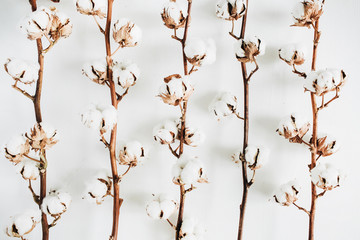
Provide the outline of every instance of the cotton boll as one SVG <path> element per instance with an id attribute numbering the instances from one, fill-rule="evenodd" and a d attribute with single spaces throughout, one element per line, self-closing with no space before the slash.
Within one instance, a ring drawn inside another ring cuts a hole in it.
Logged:
<path id="1" fill-rule="evenodd" d="M 256 61 L 256 57 L 265 54 L 265 44 L 262 40 L 255 36 L 251 36 L 249 37 L 244 38 L 246 39 L 241 39 L 236 42 L 234 46 L 234 49 L 237 60 L 244 63 Z"/>
<path id="2" fill-rule="evenodd" d="M 55 217 L 60 215 L 67 211 L 70 205 L 71 201 L 71 197 L 68 193 L 59 191 L 53 190 L 44 198 L 41 206 L 41 210 L 45 213 Z"/>
<path id="3" fill-rule="evenodd" d="M 280 123 L 278 129 L 276 130 L 280 136 L 283 136 L 291 142 L 294 143 L 303 143 L 302 139 L 307 132 L 308 132 L 310 127 L 310 123 L 307 119 L 300 115 L 292 113 L 289 117 L 287 117 L 283 118 Z"/>
<path id="4" fill-rule="evenodd" d="M 185 130 L 185 144 L 189 145 L 190 146 L 196 147 L 203 143 L 205 140 L 205 134 L 198 129 L 188 124 L 188 125 Z"/>
<path id="5" fill-rule="evenodd" d="M 279 50 L 279 55 L 280 59 L 281 59 L 291 66 L 294 65 L 300 65 L 304 63 L 305 59 L 305 53 L 303 47 L 299 45 L 292 45 L 294 44 L 285 46 Z"/>
<path id="6" fill-rule="evenodd" d="M 260 168 L 267 162 L 269 154 L 269 150 L 267 148 L 254 146 L 253 145 L 249 145 L 245 150 L 245 159 L 248 165 L 248 166 L 251 170 L 255 170 Z"/>
<path id="7" fill-rule="evenodd" d="M 171 121 L 169 120 L 165 122 L 156 126 L 153 130 L 153 134 L 155 141 L 159 142 L 161 144 L 170 144 L 174 142 L 177 137 L 178 133 L 178 129 L 177 124 L 175 121 Z"/>
<path id="8" fill-rule="evenodd" d="M 26 213 L 16 215 L 12 217 L 11 218 L 8 226 L 6 227 L 5 232 L 9 237 L 12 237 L 21 238 L 25 235 L 29 233 L 35 228 L 36 224 L 40 222 L 40 212 L 38 211 L 29 210 L 25 212 Z"/>
<path id="9" fill-rule="evenodd" d="M 200 66 L 212 64 L 216 59 L 216 47 L 215 43 L 213 39 L 209 39 L 205 41 L 200 39 L 189 39 L 191 40 L 187 40 L 184 50 L 188 61 L 193 65 L 196 66 Z"/>
<path id="10" fill-rule="evenodd" d="M 161 85 L 158 96 L 162 99 L 164 103 L 175 106 L 179 105 L 180 102 L 184 100 L 184 101 L 188 99 L 191 95 L 193 93 L 194 89 L 193 85 L 191 83 L 191 79 L 187 76 L 182 77 L 179 75 L 172 75 L 165 78 L 165 84 Z"/>
<path id="11" fill-rule="evenodd" d="M 33 12 L 24 19 L 23 22 L 20 27 L 27 35 L 28 39 L 32 40 L 39 39 L 44 35 L 48 34 L 50 30 L 52 18 L 51 10 L 42 6 L 35 11 Z"/>
<path id="12" fill-rule="evenodd" d="M 167 219 L 175 212 L 178 207 L 178 205 L 176 201 L 172 199 L 169 195 L 163 194 L 158 194 L 160 195 L 155 195 L 153 200 L 147 205 L 146 209 L 147 213 L 151 218 L 158 219 Z"/>
<path id="13" fill-rule="evenodd" d="M 317 150 L 318 150 L 317 154 L 322 156 L 324 157 L 329 156 L 338 151 L 339 149 L 339 145 L 335 138 L 330 135 L 323 133 L 318 133 L 317 137 Z"/>
<path id="14" fill-rule="evenodd" d="M 209 111 L 214 114 L 214 115 L 219 121 L 224 118 L 227 117 L 232 116 L 232 115 L 237 113 L 238 104 L 236 96 L 235 96 L 228 92 L 222 92 L 224 93 L 219 93 L 212 102 L 209 107 Z"/>
<path id="15" fill-rule="evenodd" d="M 323 12 L 322 7 L 323 9 L 323 3 L 318 0 L 305 0 L 295 5 L 292 14 L 295 21 L 296 22 L 292 25 L 295 26 L 306 27 L 310 28 L 313 23 L 319 19 Z"/>
<path id="16" fill-rule="evenodd" d="M 98 172 L 95 176 L 95 178 L 90 181 L 86 183 L 86 195 L 85 195 L 88 200 L 94 201 L 99 205 L 104 201 L 105 197 L 106 197 L 111 194 L 112 184 L 111 177 L 111 173 L 107 170 L 103 170 Z"/>
<path id="17" fill-rule="evenodd" d="M 205 234 L 205 229 L 202 224 L 199 223 L 196 219 L 186 217 L 188 218 L 184 218 L 181 228 L 182 233 L 184 234 L 186 238 L 184 239 L 198 239 L 196 240 L 203 239 L 203 238 Z"/>
<path id="18" fill-rule="evenodd" d="M 61 38 L 65 38 L 69 37 L 72 32 L 72 28 L 73 26 L 71 22 L 69 17 L 65 14 L 56 10 L 56 8 L 51 8 L 51 12 L 52 16 L 51 25 L 49 34 L 51 39 L 55 42 L 59 40 Z"/>
<path id="19" fill-rule="evenodd" d="M 319 163 L 316 167 L 311 170 L 311 178 L 313 183 L 318 187 L 325 190 L 331 190 L 337 187 L 339 187 L 343 180 L 344 180 L 345 176 L 340 170 L 336 169 L 333 165 L 329 164 L 325 164 Z"/>
<path id="20" fill-rule="evenodd" d="M 102 129 L 106 131 L 113 128 L 114 126 L 117 122 L 118 113 L 116 108 L 115 107 L 111 105 L 106 105 L 108 106 L 103 106 L 100 108 L 102 111 L 102 115 L 103 125 Z"/>
<path id="21" fill-rule="evenodd" d="M 203 165 L 201 161 L 197 158 L 193 157 L 194 158 L 189 158 L 181 157 L 173 167 L 172 169 L 173 181 L 175 184 L 182 185 L 193 185 L 197 183 L 198 182 L 200 183 L 207 182 L 207 180 L 204 174 L 203 169 Z"/>
<path id="22" fill-rule="evenodd" d="M 21 155 L 27 153 L 29 150 L 28 142 L 26 138 L 22 135 L 15 135 L 17 136 L 13 136 L 8 143 L 7 143 L 5 148 L 7 153 L 11 155 Z"/>
<path id="23" fill-rule="evenodd" d="M 165 26 L 166 26 L 171 29 L 175 29 L 182 28 L 185 26 L 186 21 L 187 13 L 186 9 L 182 8 L 177 2 L 169 1 L 164 5 L 163 10 L 161 14 L 162 19 L 164 22 Z"/>
<path id="24" fill-rule="evenodd" d="M 105 61 L 99 60 L 95 60 L 97 61 L 94 61 L 84 64 L 82 71 L 85 76 L 96 83 L 101 84 L 105 84 L 105 82 L 107 79 L 107 72 L 106 74 L 107 69 L 107 65 Z"/>
<path id="25" fill-rule="evenodd" d="M 340 70 L 332 69 L 325 69 L 323 70 L 313 71 L 308 74 L 305 80 L 304 87 L 307 90 L 314 93 L 318 96 L 322 96 L 327 93 L 333 91 L 339 91 L 341 86 L 345 83 L 346 79 L 346 75 L 344 71 Z"/>
<path id="26" fill-rule="evenodd" d="M 132 141 L 127 143 L 123 146 L 120 146 L 119 149 L 118 156 L 118 160 L 121 165 L 129 165 L 133 167 L 137 166 L 140 162 L 141 163 L 146 156 L 146 152 L 144 147 L 140 142 L 136 141 Z"/>
<path id="27" fill-rule="evenodd" d="M 301 188 L 297 182 L 297 181 L 294 180 L 282 185 L 281 185 L 279 190 L 273 195 L 275 202 L 276 202 L 283 206 L 289 206 L 291 205 L 298 200 L 298 195 Z"/>
<path id="28" fill-rule="evenodd" d="M 8 59 L 6 63 L 4 65 L 6 71 L 15 81 L 19 81 L 22 83 L 26 84 L 30 84 L 38 80 L 39 64 L 37 63 L 31 62 L 27 62 L 22 60 L 16 59 Z"/>
<path id="29" fill-rule="evenodd" d="M 82 14 L 86 15 L 90 15 L 97 16 L 102 19 L 106 17 L 107 9 L 107 0 L 77 0 L 76 3 L 77 11 L 78 11 Z"/>
<path id="30" fill-rule="evenodd" d="M 97 130 L 101 128 L 103 119 L 102 113 L 94 104 L 90 104 L 86 109 L 81 115 L 81 120 L 84 125 L 89 128 Z"/>
<path id="31" fill-rule="evenodd" d="M 142 32 L 140 28 L 134 23 L 130 21 L 127 19 L 123 18 L 115 22 L 113 29 L 113 37 L 116 43 L 117 42 L 122 47 L 133 47 L 137 45 L 141 40 L 142 36 Z"/>
<path id="32" fill-rule="evenodd" d="M 19 163 L 18 168 L 20 173 L 25 180 L 35 180 L 39 177 L 40 173 L 39 167 L 38 163 L 32 160 L 28 159 L 24 159 L 23 161 Z"/>
<path id="33" fill-rule="evenodd" d="M 125 89 L 135 85 L 136 81 L 139 77 L 140 75 L 140 71 L 136 64 L 132 63 L 129 61 L 125 61 L 123 62 L 115 63 L 113 67 L 113 77 L 117 84 L 121 87 Z"/>
<path id="34" fill-rule="evenodd" d="M 42 149 L 46 149 L 45 150 L 49 149 L 57 143 L 58 141 L 55 137 L 56 133 L 56 129 L 50 125 L 42 122 L 34 125 L 34 126 L 30 131 L 30 133 L 26 133 L 26 137 L 28 138 L 30 145 L 33 150 L 38 151 Z"/>
<path id="35" fill-rule="evenodd" d="M 245 1 L 243 0 L 222 0 L 217 3 L 216 8 L 216 16 L 223 19 L 228 20 L 237 20 L 242 17 L 245 13 L 246 9 Z"/>

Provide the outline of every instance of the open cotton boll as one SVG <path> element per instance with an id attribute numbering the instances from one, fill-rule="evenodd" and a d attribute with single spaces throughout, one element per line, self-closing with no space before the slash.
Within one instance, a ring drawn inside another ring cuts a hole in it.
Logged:
<path id="1" fill-rule="evenodd" d="M 340 89 L 339 88 L 345 83 L 347 77 L 344 71 L 343 70 L 331 69 L 325 69 L 323 70 L 313 71 L 308 74 L 305 80 L 304 87 L 307 90 L 314 93 L 318 96 L 322 96 L 327 93 L 331 91 L 335 91 Z"/>
<path id="2" fill-rule="evenodd" d="M 204 174 L 203 165 L 203 164 L 199 159 L 194 157 L 190 158 L 182 157 L 177 160 L 176 164 L 172 167 L 173 182 L 178 185 L 193 185 L 197 183 L 197 182 L 200 183 L 207 182 L 207 180 Z"/>
<path id="3" fill-rule="evenodd" d="M 293 65 L 300 65 L 304 63 L 305 59 L 305 50 L 303 46 L 301 45 L 290 44 L 283 47 L 279 50 L 279 55 L 280 59 L 284 61 L 288 64 L 292 66 Z"/>
<path id="4" fill-rule="evenodd" d="M 224 93 L 219 93 L 212 102 L 209 107 L 209 111 L 214 114 L 218 121 L 226 117 L 232 116 L 233 114 L 237 112 L 238 105 L 236 96 L 233 95 L 229 92 L 222 92 Z"/>
<path id="5" fill-rule="evenodd" d="M 305 7 L 303 3 L 304 2 L 299 2 L 295 4 L 291 13 L 292 15 L 295 19 L 300 19 L 304 17 L 305 13 Z"/>
<path id="6" fill-rule="evenodd" d="M 180 102 L 184 100 L 184 101 L 188 99 L 192 93 L 193 93 L 194 89 L 193 85 L 191 83 L 191 79 L 187 76 L 182 77 L 179 75 L 172 75 L 165 78 L 165 83 L 160 87 L 158 96 L 162 99 L 164 103 L 175 106 L 179 105 Z"/>
<path id="7" fill-rule="evenodd" d="M 157 219 L 167 219 L 175 212 L 178 207 L 178 205 L 176 201 L 172 199 L 169 195 L 165 194 L 158 194 L 160 195 L 155 195 L 153 199 L 146 207 L 147 214 L 152 218 Z"/>
<path id="8" fill-rule="evenodd" d="M 245 13 L 246 8 L 245 1 L 243 0 L 222 0 L 217 3 L 216 8 L 216 13 L 217 17 L 227 20 L 237 20 L 242 17 Z"/>
<path id="9" fill-rule="evenodd" d="M 248 166 L 251 170 L 255 170 L 260 168 L 268 161 L 269 151 L 267 148 L 263 147 L 259 147 L 251 145 L 249 145 L 245 150 L 245 159 L 248 165 Z"/>
<path id="10" fill-rule="evenodd" d="M 290 142 L 295 143 L 303 143 L 302 139 L 307 132 L 309 131 L 310 127 L 310 122 L 304 117 L 300 115 L 294 113 L 289 116 L 282 119 L 280 122 L 278 129 L 276 130 L 280 136 L 284 136 L 284 138 L 289 140 Z"/>
<path id="11" fill-rule="evenodd" d="M 104 84 L 107 79 L 107 72 L 106 74 L 107 69 L 107 65 L 105 61 L 101 60 L 97 60 L 87 63 L 84 64 L 82 71 L 84 75 L 96 83 L 100 84 Z"/>
<path id="12" fill-rule="evenodd" d="M 71 201 L 71 197 L 68 193 L 60 191 L 54 190 L 52 190 L 43 200 L 41 207 L 41 209 L 43 212 L 52 216 L 58 216 L 66 212 L 70 205 Z"/>
<path id="13" fill-rule="evenodd" d="M 133 47 L 137 45 L 141 40 L 142 36 L 142 32 L 141 30 L 136 24 L 125 18 L 124 18 L 115 22 L 113 29 L 113 37 L 116 43 L 117 42 L 122 47 Z"/>
<path id="14" fill-rule="evenodd" d="M 298 195 L 301 188 L 296 180 L 294 180 L 282 185 L 281 185 L 279 190 L 273 195 L 275 202 L 276 202 L 283 206 L 289 206 L 291 205 L 298 200 Z"/>
<path id="15" fill-rule="evenodd" d="M 294 7 L 293 12 L 292 10 L 292 15 L 295 21 L 296 22 L 292 25 L 295 26 L 306 27 L 310 27 L 315 21 L 319 19 L 323 12 L 322 7 L 323 7 L 323 3 L 321 1 L 317 0 L 304 0 L 304 1 L 297 3 Z"/>
<path id="16" fill-rule="evenodd" d="M 171 29 L 175 29 L 182 28 L 184 27 L 186 22 L 187 12 L 181 5 L 176 2 L 170 1 L 168 1 L 168 2 L 164 4 L 163 10 L 161 14 L 162 19 L 163 19 L 165 26 L 166 26 Z"/>
<path id="17" fill-rule="evenodd" d="M 29 210 L 25 212 L 26 213 L 16 215 L 10 218 L 10 222 L 9 223 L 5 230 L 5 233 L 10 237 L 22 238 L 25 235 L 29 233 L 35 228 L 36 224 L 40 222 L 40 220 L 41 216 L 40 211 Z"/>
<path id="18" fill-rule="evenodd" d="M 201 131 L 199 129 L 195 128 L 190 124 L 189 123 L 185 130 L 185 144 L 189 145 L 190 146 L 196 147 L 203 143 L 205 140 L 205 134 Z"/>
<path id="19" fill-rule="evenodd" d="M 101 111 L 93 104 L 89 104 L 91 105 L 88 105 L 84 112 L 81 114 L 81 118 L 82 122 L 86 127 L 97 130 L 101 128 L 102 124 L 102 119 L 103 117 Z"/>
<path id="20" fill-rule="evenodd" d="M 259 38 L 255 36 L 249 36 L 244 39 L 241 39 L 237 41 L 234 45 L 234 49 L 236 57 L 239 61 L 244 63 L 256 61 L 256 57 L 265 54 L 265 48 L 266 44 Z"/>
<path id="21" fill-rule="evenodd" d="M 8 59 L 6 63 L 4 65 L 6 71 L 14 80 L 19 81 L 25 84 L 30 84 L 36 81 L 37 81 L 38 77 L 39 69 L 39 64 L 34 62 L 30 62 L 17 59 Z"/>
<path id="22" fill-rule="evenodd" d="M 111 179 L 112 175 L 107 169 L 102 169 L 95 174 L 94 179 L 91 180 L 86 183 L 86 189 L 85 198 L 91 201 L 95 201 L 99 206 L 109 194 L 110 195 L 112 187 L 112 183 Z"/>
<path id="23" fill-rule="evenodd" d="M 125 89 L 135 85 L 136 81 L 139 77 L 140 75 L 140 71 L 136 64 L 133 63 L 129 61 L 124 61 L 122 62 L 116 62 L 113 67 L 113 77 L 117 84 L 121 87 Z"/>
<path id="24" fill-rule="evenodd" d="M 39 177 L 40 173 L 39 167 L 38 163 L 32 160 L 28 159 L 24 159 L 23 161 L 19 163 L 18 168 L 20 173 L 25 180 L 35 180 Z"/>
<path id="25" fill-rule="evenodd" d="M 205 40 L 197 39 L 193 39 L 187 40 L 184 50 L 186 56 L 188 61 L 193 65 L 196 66 L 200 66 L 212 64 L 216 59 L 216 48 L 215 41 L 212 39 Z"/>
<path id="26" fill-rule="evenodd" d="M 107 6 L 107 0 L 77 0 L 76 2 L 77 12 L 78 10 L 81 14 L 97 16 L 100 18 L 102 18 L 106 17 L 106 16 L 107 10 L 106 12 Z"/>
<path id="27" fill-rule="evenodd" d="M 28 152 L 29 150 L 29 148 L 27 138 L 26 138 L 22 135 L 15 135 L 9 140 L 5 147 L 8 154 L 15 155 L 21 155 Z"/>
<path id="28" fill-rule="evenodd" d="M 140 142 L 136 141 L 132 141 L 127 143 L 123 146 L 121 146 L 117 149 L 119 149 L 118 156 L 118 160 L 121 165 L 129 165 L 133 167 L 137 166 L 140 162 L 141 163 L 146 156 L 146 152 L 144 147 Z"/>
<path id="29" fill-rule="evenodd" d="M 339 170 L 332 165 L 330 164 L 325 164 L 319 163 L 316 167 L 311 170 L 311 178 L 313 183 L 318 187 L 325 190 L 331 190 L 335 188 L 340 186 L 345 178 L 345 174 L 344 174 Z"/>
<path id="30" fill-rule="evenodd" d="M 56 130 L 52 125 L 47 123 L 41 122 L 40 125 L 42 130 L 44 131 L 46 139 L 47 138 L 51 138 L 55 136 L 56 134 Z"/>
<path id="31" fill-rule="evenodd" d="M 204 226 L 197 221 L 199 220 L 192 218 L 187 218 L 189 217 L 185 218 L 184 219 L 181 228 L 182 233 L 187 237 L 189 236 L 190 238 L 188 239 L 196 239 L 198 240 L 203 239 L 204 236 L 206 231 L 205 230 Z"/>
<path id="32" fill-rule="evenodd" d="M 339 145 L 335 138 L 333 136 L 323 133 L 318 133 L 317 138 L 317 150 L 318 150 L 317 154 L 320 155 L 324 157 L 329 156 L 338 151 L 339 149 Z"/>
<path id="33" fill-rule="evenodd" d="M 161 144 L 170 144 L 174 142 L 177 137 L 178 133 L 178 129 L 177 124 L 175 121 L 167 120 L 165 122 L 154 127 L 153 132 L 154 139 Z"/>
<path id="34" fill-rule="evenodd" d="M 40 7 L 35 11 L 28 15 L 23 21 L 23 22 L 20 27 L 27 35 L 29 40 L 33 40 L 41 38 L 43 35 L 47 35 L 49 33 L 51 25 L 52 17 L 51 10 L 45 7 Z"/>

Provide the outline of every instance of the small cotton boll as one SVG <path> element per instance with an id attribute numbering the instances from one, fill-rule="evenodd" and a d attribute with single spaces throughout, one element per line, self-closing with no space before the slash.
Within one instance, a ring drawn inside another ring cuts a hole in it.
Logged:
<path id="1" fill-rule="evenodd" d="M 319 163 L 316 167 L 311 170 L 311 178 L 313 183 L 318 187 L 325 190 L 331 190 L 340 186 L 345 177 L 345 176 L 340 170 L 336 169 L 333 165 L 329 164 L 325 164 Z"/>
<path id="2" fill-rule="evenodd" d="M 317 150 L 318 150 L 317 154 L 322 156 L 324 157 L 329 156 L 338 151 L 339 149 L 339 145 L 335 138 L 327 134 L 323 133 L 318 133 L 317 137 Z"/>
<path id="3" fill-rule="evenodd" d="M 310 123 L 307 119 L 300 115 L 294 113 L 289 116 L 284 118 L 280 121 L 279 127 L 276 131 L 280 136 L 284 136 L 286 140 L 287 139 L 292 143 L 303 143 L 302 139 L 307 132 L 309 131 L 310 127 Z"/>
<path id="4" fill-rule="evenodd" d="M 295 21 L 295 23 L 291 26 L 295 26 L 306 27 L 310 28 L 313 23 L 319 19 L 323 12 L 322 7 L 323 7 L 323 3 L 318 0 L 305 0 L 301 2 L 296 4 L 292 12 L 293 17 Z"/>
<path id="5" fill-rule="evenodd" d="M 9 237 L 14 237 L 21 238 L 25 235 L 29 233 L 35 228 L 36 224 L 40 222 L 40 215 L 41 217 L 40 211 L 29 210 L 25 212 L 26 213 L 16 215 L 16 216 L 11 217 L 9 225 L 6 227 L 5 232 Z"/>
<path id="6" fill-rule="evenodd" d="M 155 195 L 152 201 L 147 205 L 146 210 L 148 214 L 151 218 L 158 219 L 167 219 L 175 212 L 178 207 L 178 205 L 175 200 L 172 199 L 169 195 L 165 194 L 158 194 L 160 195 Z"/>
<path id="7" fill-rule="evenodd" d="M 60 215 L 67 211 L 70 205 L 71 201 L 71 197 L 68 193 L 59 191 L 53 190 L 44 198 L 41 206 L 41 210 L 45 213 L 55 217 Z"/>
<path id="8" fill-rule="evenodd" d="M 187 237 L 191 237 L 188 239 L 198 239 L 196 240 L 203 239 L 203 238 L 205 234 L 205 229 L 203 225 L 198 222 L 199 221 L 193 218 L 185 218 L 183 221 L 181 228 L 182 233 Z"/>
<path id="9" fill-rule="evenodd" d="M 269 150 L 266 148 L 249 145 L 245 150 L 245 159 L 248 165 L 248 166 L 251 170 L 255 170 L 260 168 L 267 162 L 269 154 Z"/>
<path id="10" fill-rule="evenodd" d="M 298 195 L 301 188 L 300 187 L 297 181 L 294 180 L 282 185 L 281 185 L 279 190 L 273 195 L 275 202 L 276 202 L 283 206 L 289 206 L 291 205 L 298 200 Z"/>
<path id="11" fill-rule="evenodd" d="M 106 17 L 107 1 L 108 0 L 77 0 L 76 3 L 77 11 L 78 11 L 82 14 L 86 15 L 90 15 L 97 16 L 102 19 L 102 18 Z"/>
<path id="12" fill-rule="evenodd" d="M 196 147 L 203 143 L 205 140 L 205 134 L 199 130 L 195 128 L 194 129 L 191 125 L 187 127 L 186 126 L 185 133 L 185 144 L 189 145 L 190 146 Z"/>
<path id="13" fill-rule="evenodd" d="M 216 13 L 217 17 L 227 20 L 237 20 L 242 17 L 245 13 L 246 9 L 246 6 L 244 0 L 222 0 L 216 4 Z"/>
<path id="14" fill-rule="evenodd" d="M 44 7 L 40 7 L 35 11 L 31 13 L 28 17 L 26 17 L 20 27 L 22 28 L 27 35 L 30 40 L 40 39 L 43 35 L 47 35 L 49 33 L 52 19 L 52 15 L 50 9 Z"/>
<path id="15" fill-rule="evenodd" d="M 212 102 L 209 107 L 209 111 L 214 114 L 218 121 L 226 117 L 232 116 L 232 114 L 236 114 L 238 105 L 236 96 L 235 96 L 228 92 L 222 92 L 224 93 L 219 93 Z"/>
<path id="16" fill-rule="evenodd" d="M 105 84 L 105 82 L 107 79 L 107 66 L 106 62 L 101 60 L 97 60 L 89 63 L 84 64 L 82 71 L 84 75 L 96 83 L 101 84 Z"/>
<path id="17" fill-rule="evenodd" d="M 6 63 L 4 65 L 6 71 L 14 80 L 19 81 L 25 84 L 30 84 L 34 82 L 38 79 L 39 65 L 38 63 L 30 62 L 25 61 L 17 59 L 8 59 Z"/>
<path id="18" fill-rule="evenodd" d="M 165 123 L 157 125 L 153 130 L 153 134 L 155 141 L 159 142 L 161 144 L 170 144 L 174 142 L 177 136 L 178 132 L 177 123 L 174 121 L 166 121 Z"/>
<path id="19" fill-rule="evenodd" d="M 97 129 L 101 128 L 102 122 L 102 115 L 101 111 L 98 110 L 94 104 L 90 104 L 86 109 L 81 115 L 81 120 L 84 125 L 89 128 L 93 129 Z"/>
<path id="20" fill-rule="evenodd" d="M 123 18 L 115 22 L 114 26 L 113 27 L 113 37 L 116 43 L 117 42 L 122 47 L 133 47 L 137 45 L 141 40 L 142 36 L 142 32 L 140 28 L 134 23 L 130 21 L 127 19 Z"/>
<path id="21" fill-rule="evenodd" d="M 180 6 L 177 2 L 169 1 L 164 5 L 163 10 L 161 14 L 162 19 L 164 22 L 165 26 L 166 26 L 171 29 L 175 29 L 182 28 L 185 26 L 187 14 L 187 11 Z"/>
<path id="22" fill-rule="evenodd" d="M 7 153 L 15 156 L 16 155 L 21 155 L 28 152 L 28 149 L 29 151 L 27 144 L 28 146 L 27 139 L 22 135 L 16 135 L 15 137 L 14 135 L 6 145 L 6 149 Z"/>
<path id="23" fill-rule="evenodd" d="M 262 40 L 255 36 L 251 36 L 244 39 L 242 39 L 238 40 L 234 45 L 234 49 L 237 60 L 244 63 L 256 61 L 256 57 L 265 54 L 265 44 Z"/>
<path id="24" fill-rule="evenodd" d="M 39 167 L 38 163 L 34 161 L 29 159 L 25 159 L 18 165 L 19 167 L 19 171 L 22 176 L 25 180 L 35 180 L 39 177 L 40 173 Z"/>
<path id="25" fill-rule="evenodd" d="M 178 185 L 193 185 L 198 182 L 200 183 L 207 182 L 207 180 L 205 176 L 204 175 L 202 162 L 197 158 L 190 158 L 180 157 L 182 158 L 178 159 L 176 164 L 172 167 L 173 182 Z"/>
<path id="26" fill-rule="evenodd" d="M 164 103 L 175 106 L 179 105 L 180 102 L 184 100 L 184 101 L 188 99 L 193 92 L 194 88 L 189 77 L 185 75 L 182 79 L 180 75 L 172 75 L 165 78 L 165 84 L 161 85 L 158 96 L 162 99 Z"/>
<path id="27" fill-rule="evenodd" d="M 106 106 L 101 107 L 102 113 L 103 125 L 102 129 L 106 131 L 112 129 L 117 122 L 118 113 L 116 108 L 114 106 L 110 105 Z"/>
<path id="28" fill-rule="evenodd" d="M 285 46 L 279 50 L 279 55 L 280 59 L 284 61 L 291 66 L 296 65 L 300 65 L 304 63 L 305 59 L 305 55 L 303 47 L 299 45 L 292 45 L 294 44 Z"/>
<path id="29" fill-rule="evenodd" d="M 137 141 L 132 141 L 127 143 L 123 146 L 119 147 L 118 158 L 119 163 L 122 165 L 129 165 L 133 167 L 137 166 L 140 162 L 141 163 L 146 156 L 144 155 L 146 154 L 144 146 L 139 142 Z"/>
<path id="30" fill-rule="evenodd" d="M 123 61 L 125 62 L 115 63 L 113 67 L 113 77 L 117 84 L 121 87 L 125 89 L 135 85 L 136 81 L 139 77 L 140 75 L 140 71 L 136 64 L 132 63 L 129 61 Z"/>
<path id="31" fill-rule="evenodd" d="M 193 65 L 196 66 L 200 66 L 212 64 L 216 59 L 216 47 L 215 43 L 213 39 L 209 39 L 205 41 L 200 39 L 191 39 L 186 42 L 186 44 L 184 50 L 186 56 L 188 61 Z"/>

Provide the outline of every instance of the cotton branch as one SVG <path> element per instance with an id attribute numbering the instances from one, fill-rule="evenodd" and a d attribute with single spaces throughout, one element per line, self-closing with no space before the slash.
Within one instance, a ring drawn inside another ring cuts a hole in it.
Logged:
<path id="1" fill-rule="evenodd" d="M 11 86 L 13 87 L 13 88 L 21 93 L 26 97 L 30 99 L 32 101 L 34 101 L 34 96 L 31 95 L 24 90 L 17 86 L 17 82 L 19 81 L 15 81 L 15 84 Z"/>
<path id="2" fill-rule="evenodd" d="M 299 206 L 294 202 L 293 205 L 297 207 L 299 210 L 303 211 L 309 216 L 310 216 L 310 212 L 304 208 Z"/>

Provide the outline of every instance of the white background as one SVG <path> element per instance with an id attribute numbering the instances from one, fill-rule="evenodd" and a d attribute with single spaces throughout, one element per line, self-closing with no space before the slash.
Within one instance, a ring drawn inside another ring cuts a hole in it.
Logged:
<path id="1" fill-rule="evenodd" d="M 295 1 L 274 0 L 268 1 L 250 1 L 247 34 L 256 34 L 267 42 L 267 53 L 259 59 L 260 69 L 253 78 L 251 84 L 250 144 L 267 145 L 271 150 L 270 160 L 264 168 L 258 171 L 255 183 L 250 191 L 245 226 L 245 239 L 250 240 L 306 239 L 308 220 L 306 215 L 293 207 L 281 207 L 270 201 L 273 191 L 281 184 L 295 178 L 303 185 L 299 204 L 308 208 L 310 201 L 310 180 L 307 166 L 311 157 L 304 146 L 288 143 L 275 133 L 279 120 L 294 111 L 311 117 L 310 99 L 308 94 L 303 93 L 302 80 L 291 73 L 290 68 L 276 57 L 278 48 L 287 43 L 303 42 L 311 55 L 312 31 L 304 28 L 289 28 L 292 21 L 290 13 Z M 73 239 L 90 240 L 108 239 L 111 228 L 111 199 L 106 200 L 102 206 L 97 206 L 82 199 L 85 182 L 97 168 L 109 168 L 108 154 L 96 133 L 82 126 L 79 114 L 82 108 L 91 102 L 110 103 L 108 87 L 99 86 L 82 76 L 81 69 L 84 62 L 104 57 L 105 52 L 103 39 L 91 17 L 78 14 L 71 0 L 63 0 L 57 6 L 71 17 L 74 25 L 73 33 L 68 39 L 60 41 L 45 57 L 45 77 L 42 102 L 43 118 L 58 129 L 60 142 L 48 152 L 48 187 L 62 187 L 73 195 L 72 206 L 59 223 L 50 233 L 53 240 Z M 169 38 L 172 32 L 163 25 L 160 16 L 162 1 L 158 0 L 115 1 L 114 18 L 128 17 L 143 29 L 143 42 L 139 47 L 121 50 L 115 58 L 131 59 L 137 63 L 142 71 L 142 76 L 119 107 L 119 139 L 126 140 L 138 139 L 148 145 L 151 150 L 149 159 L 143 165 L 132 170 L 121 184 L 121 195 L 124 199 L 120 219 L 119 239 L 134 240 L 147 239 L 170 240 L 173 232 L 166 222 L 152 220 L 145 214 L 145 206 L 152 193 L 167 192 L 178 198 L 178 187 L 172 184 L 170 170 L 175 160 L 166 147 L 154 143 L 152 139 L 152 127 L 162 121 L 180 116 L 178 109 L 162 103 L 156 95 L 163 77 L 175 73 L 182 73 L 182 63 L 179 43 Z M 207 228 L 206 240 L 236 239 L 241 189 L 241 171 L 230 160 L 231 153 L 242 146 L 242 122 L 234 118 L 220 123 L 214 120 L 207 111 L 208 105 L 218 91 L 231 91 L 242 100 L 242 85 L 240 66 L 233 55 L 233 41 L 228 34 L 231 23 L 216 18 L 214 12 L 215 1 L 205 0 L 194 0 L 190 37 L 215 38 L 218 56 L 214 65 L 202 69 L 194 74 L 195 92 L 189 103 L 188 118 L 205 132 L 207 136 L 205 143 L 197 149 L 186 148 L 185 153 L 198 156 L 204 161 L 210 183 L 199 185 L 198 189 L 189 194 L 186 203 L 185 215 L 197 217 Z M 320 42 L 318 68 L 332 67 L 343 68 L 349 76 L 348 81 L 341 93 L 341 98 L 320 113 L 319 128 L 336 136 L 342 144 L 341 150 L 336 154 L 321 161 L 331 162 L 345 170 L 348 176 L 344 186 L 328 193 L 318 201 L 316 220 L 316 240 L 360 239 L 359 220 L 360 209 L 358 140 L 360 116 L 358 107 L 360 83 L 359 65 L 360 35 L 358 26 L 360 5 L 357 0 L 328 0 L 320 25 L 323 34 Z M 30 41 L 19 31 L 18 22 L 31 10 L 27 1 L 2 0 L 0 11 L 0 59 L 2 63 L 9 57 L 36 60 L 36 44 Z M 5 143 L 12 135 L 28 131 L 35 122 L 31 102 L 11 88 L 12 81 L 2 68 L 0 74 L 0 143 Z M 0 163 L 0 228 L 4 228 L 9 216 L 36 207 L 24 181 L 9 161 L 2 157 Z M 40 239 L 39 226 L 28 239 Z M 39 3 L 50 7 L 51 2 L 43 0 Z M 4 233 L 0 233 L 0 239 L 7 239 Z M 308 70 L 310 61 L 301 69 Z"/>

